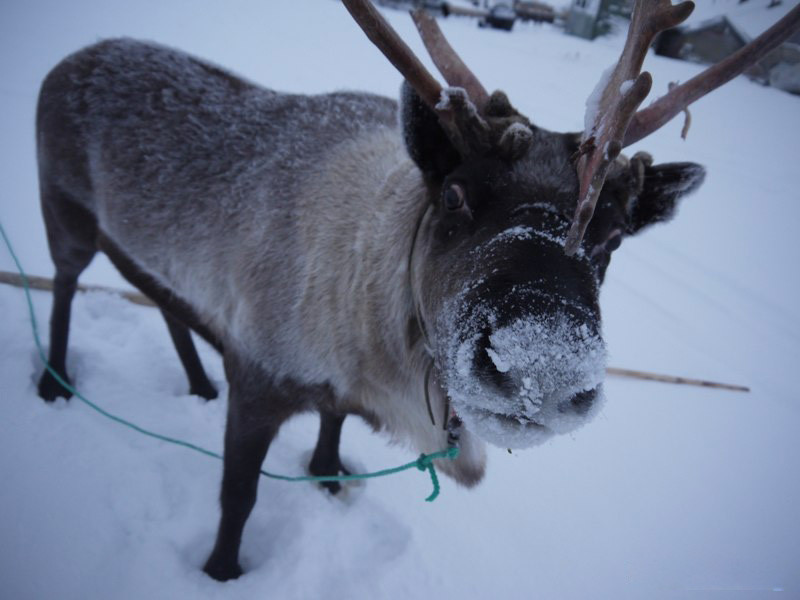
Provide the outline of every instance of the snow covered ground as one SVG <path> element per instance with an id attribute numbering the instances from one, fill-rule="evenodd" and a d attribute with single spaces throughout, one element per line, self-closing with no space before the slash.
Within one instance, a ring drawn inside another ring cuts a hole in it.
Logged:
<path id="1" fill-rule="evenodd" d="M 422 502 L 431 489 L 427 476 L 412 472 L 350 488 L 342 497 L 330 498 L 312 485 L 262 481 L 259 501 L 246 527 L 242 553 L 246 575 L 221 585 L 199 571 L 215 536 L 221 462 L 144 438 L 99 417 L 77 402 L 46 405 L 36 397 L 34 382 L 40 372 L 21 290 L 0 285 L 0 597 L 11 599 L 176 598 L 722 598 L 760 598 L 777 589 L 800 598 L 800 404 L 796 387 L 800 339 L 797 225 L 800 220 L 800 195 L 795 177 L 800 149 L 800 99 L 740 78 L 695 105 L 689 139 L 682 142 L 677 120 L 638 146 L 653 153 L 657 161 L 692 160 L 707 166 L 709 176 L 700 191 L 688 199 L 674 222 L 627 241 L 614 257 L 601 298 L 612 365 L 750 385 L 750 395 L 609 378 L 607 407 L 587 428 L 522 453 L 490 449 L 488 476 L 470 492 L 443 478 L 441 497 L 433 504 Z M 400 77 L 370 45 L 337 2 L 158 2 L 5 0 L 0 6 L 0 217 L 29 273 L 52 275 L 38 204 L 32 122 L 38 86 L 48 69 L 69 52 L 103 37 L 130 35 L 183 48 L 276 89 L 311 93 L 346 88 L 396 95 Z M 186 394 L 185 378 L 158 313 L 107 294 L 79 295 L 74 306 L 69 370 L 83 393 L 105 407 L 142 425 L 220 451 L 226 401 L 207 403 Z M 442 23 L 448 37 L 489 88 L 503 87 L 520 110 L 548 129 L 577 130 L 583 122 L 584 100 L 622 45 L 619 38 L 587 43 L 546 26 L 519 26 L 510 34 L 478 29 L 472 21 L 451 19 Z M 379 469 L 413 460 L 409 450 L 391 445 L 351 418 L 343 434 L 343 456 L 358 471 Z M 271 448 L 265 468 L 287 474 L 302 473 L 316 434 L 316 418 L 307 416 L 290 421 Z M 645 66 L 654 73 L 654 95 L 698 72 L 697 66 L 650 56 Z M 83 281 L 123 287 L 124 283 L 100 256 L 85 274 Z M 422 52 L 408 17 L 395 11 L 386 15 L 418 52 Z M 204 346 L 202 359 L 225 393 L 221 362 Z M 35 311 L 46 334 L 50 296 L 34 294 Z M 0 269 L 12 270 L 11 259 L 0 248 Z"/>

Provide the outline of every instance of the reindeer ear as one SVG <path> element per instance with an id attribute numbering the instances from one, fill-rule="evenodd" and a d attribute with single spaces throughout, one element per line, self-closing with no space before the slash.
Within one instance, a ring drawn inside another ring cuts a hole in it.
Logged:
<path id="1" fill-rule="evenodd" d="M 669 163 L 652 166 L 643 161 L 639 170 L 639 177 L 634 176 L 634 180 L 638 180 L 638 190 L 634 190 L 630 212 L 627 234 L 632 235 L 652 224 L 669 220 L 674 216 L 679 199 L 697 189 L 702 183 L 705 177 L 705 169 L 700 165 L 693 163 Z M 636 170 L 632 159 L 632 171 Z"/>
<path id="2" fill-rule="evenodd" d="M 439 183 L 460 164 L 460 157 L 441 126 L 438 117 L 422 100 L 408 83 L 404 81 L 401 91 L 401 123 L 405 142 L 409 155 L 421 170 L 426 178 Z"/>

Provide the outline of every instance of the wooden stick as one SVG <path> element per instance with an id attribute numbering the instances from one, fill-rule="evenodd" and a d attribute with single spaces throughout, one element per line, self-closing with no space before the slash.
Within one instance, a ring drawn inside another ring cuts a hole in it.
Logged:
<path id="1" fill-rule="evenodd" d="M 682 377 L 652 373 L 634 370 L 609 367 L 607 371 L 607 375 L 676 384 L 689 385 L 736 391 L 749 392 L 750 388 L 743 386 L 700 380 Z M 144 295 L 134 292 L 130 292 L 104 286 L 78 284 L 78 290 L 83 292 L 90 291 L 99 291 L 119 295 L 130 302 L 141 305 L 153 307 L 157 305 Z M 28 275 L 27 278 L 30 289 L 49 291 L 53 291 L 53 280 L 49 278 Z M 23 278 L 18 274 L 0 270 L 0 283 L 23 288 Z"/>
<path id="2" fill-rule="evenodd" d="M 609 367 L 606 371 L 608 375 L 669 383 L 673 384 L 690 385 L 735 391 L 750 392 L 750 388 L 744 386 L 687 378 L 683 377 L 659 374 L 620 368 Z"/>
<path id="3" fill-rule="evenodd" d="M 77 289 L 82 292 L 93 291 L 101 291 L 121 296 L 125 299 L 133 303 L 145 306 L 156 307 L 155 303 L 145 296 L 139 293 L 125 291 L 104 286 L 94 285 L 79 284 Z M 27 278 L 29 287 L 36 290 L 49 291 L 53 291 L 53 280 L 50 278 L 28 275 Z M 23 279 L 19 274 L 4 271 L 0 271 L 0 283 L 8 284 L 18 287 L 23 287 Z"/>

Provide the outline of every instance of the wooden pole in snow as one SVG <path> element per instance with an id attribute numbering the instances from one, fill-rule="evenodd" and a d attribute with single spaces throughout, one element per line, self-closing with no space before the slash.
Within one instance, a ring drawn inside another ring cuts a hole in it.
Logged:
<path id="1" fill-rule="evenodd" d="M 743 386 L 669 375 L 659 374 L 635 370 L 609 367 L 606 374 L 613 376 L 660 382 L 672 384 L 688 385 L 735 391 L 749 392 L 750 388 Z M 125 291 L 103 286 L 79 284 L 77 289 L 82 292 L 91 291 L 99 291 L 119 295 L 130 302 L 145 306 L 156 307 L 155 303 L 145 296 L 139 293 Z M 27 278 L 29 287 L 36 290 L 53 291 L 53 280 L 49 278 L 28 275 Z M 0 271 L 0 283 L 11 285 L 18 287 L 24 287 L 22 278 L 19 274 L 4 271 Z"/>
<path id="2" fill-rule="evenodd" d="M 126 291 L 108 287 L 96 285 L 92 285 L 78 284 L 78 291 L 84 292 L 91 291 L 101 291 L 121 296 L 125 299 L 133 303 L 145 306 L 156 307 L 155 303 L 145 296 L 139 293 Z M 28 275 L 26 276 L 30 289 L 53 292 L 53 280 L 50 278 Z M 19 274 L 4 271 L 0 271 L 0 283 L 8 284 L 18 287 L 23 287 L 23 279 Z"/>
<path id="3" fill-rule="evenodd" d="M 673 384 L 688 385 L 735 391 L 750 392 L 750 388 L 745 386 L 708 381 L 677 376 L 666 375 L 634 370 L 610 367 L 606 370 L 608 375 L 620 377 L 632 378 Z"/>

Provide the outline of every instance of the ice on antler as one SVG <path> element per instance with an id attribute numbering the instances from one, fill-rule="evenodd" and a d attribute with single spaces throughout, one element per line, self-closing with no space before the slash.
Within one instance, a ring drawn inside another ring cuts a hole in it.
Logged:
<path id="1" fill-rule="evenodd" d="M 591 219 L 609 167 L 624 147 L 625 135 L 629 124 L 639 106 L 650 91 L 652 81 L 650 73 L 640 71 L 647 51 L 655 35 L 661 31 L 675 26 L 684 21 L 694 9 L 694 2 L 687 1 L 673 6 L 670 0 L 639 0 L 635 5 L 624 48 L 619 60 L 603 78 L 587 103 L 587 122 L 578 155 L 579 198 L 571 228 L 567 236 L 565 250 L 568 255 L 574 254 L 578 249 L 586 229 Z"/>

